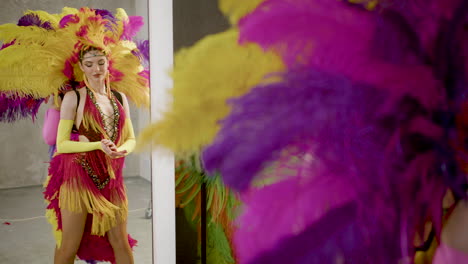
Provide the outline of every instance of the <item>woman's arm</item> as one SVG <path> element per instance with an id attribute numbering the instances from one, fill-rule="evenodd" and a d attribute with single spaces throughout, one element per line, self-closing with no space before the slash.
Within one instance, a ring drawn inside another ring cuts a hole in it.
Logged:
<path id="1" fill-rule="evenodd" d="M 122 97 L 122 101 L 125 112 L 126 120 L 125 118 L 125 123 L 123 129 L 124 130 L 122 135 L 126 136 L 125 137 L 122 144 L 117 149 L 117 151 L 122 152 L 123 152 L 127 155 L 134 150 L 136 143 L 133 126 L 131 121 L 128 101 L 126 97 L 123 93 L 121 93 Z"/>
<path id="2" fill-rule="evenodd" d="M 65 94 L 63 101 L 61 105 L 60 116 L 60 121 L 58 125 L 57 133 L 57 137 L 56 144 L 58 153 L 72 153 L 87 152 L 95 150 L 104 150 L 101 141 L 95 142 L 81 142 L 71 141 L 70 138 L 71 131 L 73 126 L 76 114 L 77 104 L 77 97 L 74 91 L 70 91 Z"/>
<path id="3" fill-rule="evenodd" d="M 60 120 L 60 108 L 55 105 L 53 95 L 51 99 L 49 96 L 49 100 L 48 104 L 49 108 L 47 110 L 44 118 L 44 122 L 42 130 L 42 134 L 44 142 L 49 145 L 55 145 L 56 143 L 58 124 Z M 61 104 L 61 100 L 62 99 L 58 98 L 59 102 L 59 106 Z"/>
<path id="4" fill-rule="evenodd" d="M 46 144 L 51 145 L 51 146 L 56 144 L 56 143 L 58 124 L 60 120 L 60 111 L 57 110 L 53 108 L 49 108 L 46 112 L 43 125 L 42 132 L 43 139 Z"/>

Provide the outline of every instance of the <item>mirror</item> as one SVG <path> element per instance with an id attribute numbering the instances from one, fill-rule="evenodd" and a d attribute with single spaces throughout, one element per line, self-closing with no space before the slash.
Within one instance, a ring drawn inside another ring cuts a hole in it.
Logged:
<path id="1" fill-rule="evenodd" d="M 0 123 L 0 145 L 2 143 L 0 163 L 0 197 L 1 201 L 0 212 L 0 234 L 3 242 L 0 248 L 0 263 L 53 263 L 55 243 L 51 226 L 45 218 L 45 206 L 42 185 L 46 179 L 48 173 L 49 147 L 42 138 L 42 128 L 47 105 L 42 103 L 34 123 L 29 118 L 10 123 Z M 127 191 L 129 206 L 127 230 L 138 241 L 138 245 L 134 249 L 134 255 L 135 263 L 147 264 L 152 262 L 152 247 L 151 194 L 151 159 L 149 153 L 132 153 L 126 159 L 123 175 Z M 9 23 L 16 23 L 26 10 L 43 10 L 49 13 L 60 13 L 64 6 L 78 8 L 86 6 L 91 8 L 108 10 L 114 13 L 117 8 L 123 8 L 129 16 L 143 16 L 145 24 L 135 38 L 139 40 L 148 40 L 148 0 L 90 0 L 86 1 L 62 0 L 31 1 L 27 0 L 4 0 L 0 12 L 0 24 Z M 136 135 L 149 124 L 149 110 L 130 104 L 132 122 Z M 74 263 L 84 263 L 82 260 Z"/>
<path id="2" fill-rule="evenodd" d="M 198 186 L 196 184 L 191 187 L 189 181 L 177 180 L 176 193 L 176 253 L 177 263 L 221 263 L 226 264 L 235 262 L 229 243 L 227 241 L 226 233 L 221 224 L 216 221 L 211 221 L 212 217 L 209 210 L 207 211 L 207 202 L 212 186 L 202 184 L 199 191 L 195 197 L 191 196 Z M 190 47 L 198 41 L 211 34 L 219 33 L 227 30 L 230 26 L 227 20 L 220 11 L 218 7 L 218 1 L 208 0 L 175 0 L 173 6 L 174 54 L 182 49 Z M 194 173 L 188 178 L 199 177 L 205 177 Z M 180 165 L 176 167 L 176 173 L 182 166 Z M 197 183 L 202 181 L 198 179 Z"/>

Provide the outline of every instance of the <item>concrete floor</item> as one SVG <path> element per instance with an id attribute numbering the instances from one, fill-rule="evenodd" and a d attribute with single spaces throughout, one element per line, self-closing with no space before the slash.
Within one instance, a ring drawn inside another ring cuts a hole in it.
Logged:
<path id="1" fill-rule="evenodd" d="M 0 264 L 53 264 L 54 241 L 51 228 L 44 216 L 45 210 L 41 186 L 28 187 L 0 190 Z M 128 191 L 129 207 L 128 226 L 128 231 L 134 238 L 138 240 L 138 245 L 134 251 L 135 263 L 142 264 L 152 264 L 152 232 L 151 219 L 145 219 L 145 211 L 151 198 L 151 184 L 145 179 L 138 177 L 130 177 L 125 179 L 125 181 Z M 81 261 L 75 261 L 75 263 L 86 263 Z"/>

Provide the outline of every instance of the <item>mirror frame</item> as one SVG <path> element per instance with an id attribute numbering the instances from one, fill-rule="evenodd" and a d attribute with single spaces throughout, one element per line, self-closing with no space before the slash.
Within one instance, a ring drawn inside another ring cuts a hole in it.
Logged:
<path id="1" fill-rule="evenodd" d="M 175 222 L 175 163 L 174 154 L 167 150 L 157 148 L 153 148 L 151 155 L 152 210 L 153 257 L 153 264 L 176 264 Z M 171 100 L 168 90 L 172 87 L 173 83 L 167 71 L 172 68 L 173 62 L 173 15 L 172 0 L 148 0 L 148 19 L 150 50 L 150 83 L 151 107 L 150 114 L 152 123 L 160 119 L 162 112 Z"/>

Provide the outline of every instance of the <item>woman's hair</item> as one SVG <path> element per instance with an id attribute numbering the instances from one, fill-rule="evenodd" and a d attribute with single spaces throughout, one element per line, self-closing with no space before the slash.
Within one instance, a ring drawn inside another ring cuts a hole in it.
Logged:
<path id="1" fill-rule="evenodd" d="M 94 46 L 90 46 L 86 45 L 85 46 L 84 45 L 80 51 L 79 58 L 80 63 L 81 63 L 85 54 L 92 51 L 98 51 L 104 53 L 105 56 L 107 54 L 100 48 Z"/>

